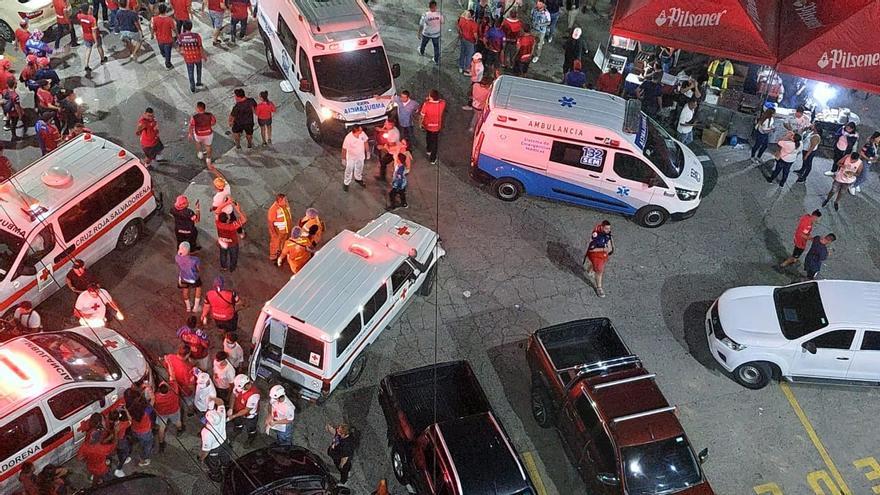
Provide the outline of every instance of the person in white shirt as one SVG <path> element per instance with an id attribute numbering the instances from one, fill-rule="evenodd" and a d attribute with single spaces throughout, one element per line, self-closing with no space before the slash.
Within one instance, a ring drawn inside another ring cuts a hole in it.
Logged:
<path id="1" fill-rule="evenodd" d="M 104 289 L 100 288 L 97 283 L 93 283 L 88 286 L 87 290 L 79 294 L 75 303 L 74 314 L 80 320 L 80 324 L 84 326 L 104 326 L 106 322 L 106 310 L 109 305 L 116 313 L 116 318 L 120 320 L 124 319 L 123 314 L 108 292 Z"/>
<path id="2" fill-rule="evenodd" d="M 41 319 L 40 315 L 33 309 L 33 304 L 29 301 L 22 301 L 14 311 L 13 320 L 19 331 L 30 333 L 42 331 Z"/>
<path id="3" fill-rule="evenodd" d="M 228 414 L 228 421 L 235 427 L 235 435 L 246 429 L 248 434 L 246 445 L 250 445 L 256 437 L 257 433 L 257 423 L 259 412 L 259 404 L 261 397 L 259 391 L 247 375 L 240 374 L 235 377 L 234 382 L 232 401 L 232 407 Z"/>
<path id="4" fill-rule="evenodd" d="M 295 415 L 295 407 L 286 395 L 284 388 L 280 385 L 275 385 L 269 390 L 270 404 L 270 413 L 266 419 L 266 430 L 267 434 L 274 430 L 276 434 L 277 443 L 282 446 L 289 446 L 293 445 L 293 423 Z"/>
<path id="5" fill-rule="evenodd" d="M 238 342 L 238 338 L 236 332 L 226 332 L 223 343 L 223 347 L 224 351 L 227 355 L 227 359 L 234 369 L 239 373 L 242 369 L 242 365 L 244 362 L 244 351 L 242 347 Z"/>
<path id="6" fill-rule="evenodd" d="M 790 121 L 783 124 L 786 129 L 795 133 L 803 135 L 804 131 L 812 124 L 809 117 L 805 114 L 805 107 L 801 105 L 797 107 L 794 115 Z"/>
<path id="7" fill-rule="evenodd" d="M 769 136 L 774 127 L 774 122 L 775 108 L 770 107 L 764 110 L 756 122 L 754 135 L 755 139 L 751 151 L 751 161 L 756 164 L 761 162 L 762 156 L 768 145 Z"/>
<path id="8" fill-rule="evenodd" d="M 800 153 L 801 149 L 801 134 L 791 133 L 777 143 L 780 148 L 776 155 L 777 159 L 774 169 L 770 177 L 766 178 L 768 183 L 772 183 L 781 172 L 781 179 L 778 186 L 783 187 L 787 179 L 792 165 L 795 161 Z"/>
<path id="9" fill-rule="evenodd" d="M 425 50 L 428 42 L 432 42 L 433 52 L 433 58 L 435 65 L 439 65 L 440 55 L 440 39 L 442 31 L 442 26 L 444 22 L 444 17 L 442 13 L 438 12 L 436 1 L 432 0 L 428 4 L 429 10 L 422 15 L 419 22 L 419 31 L 420 41 L 419 52 L 421 56 L 425 56 Z"/>
<path id="10" fill-rule="evenodd" d="M 695 111 L 698 102 L 695 98 L 691 98 L 683 108 L 679 116 L 677 127 L 678 140 L 687 147 L 693 140 L 693 129 L 696 118 Z"/>
<path id="11" fill-rule="evenodd" d="M 217 405 L 221 405 L 224 403 L 218 399 L 216 390 L 212 382 L 209 374 L 195 368 L 196 378 L 196 388 L 194 398 L 194 407 L 199 412 L 200 416 L 204 416 L 209 410 L 213 410 Z"/>
<path id="12" fill-rule="evenodd" d="M 366 187 L 362 177 L 364 161 L 369 158 L 369 150 L 368 137 L 360 125 L 355 125 L 345 138 L 342 145 L 342 159 L 345 166 L 343 190 L 347 192 L 353 176 L 355 181 L 362 187 Z"/>
<path id="13" fill-rule="evenodd" d="M 213 364 L 213 381 L 217 394 L 217 398 L 221 400 L 228 406 L 234 378 L 236 373 L 234 368 L 227 359 L 227 355 L 224 351 L 220 351 L 215 356 Z"/>
<path id="14" fill-rule="evenodd" d="M 221 480 L 223 468 L 231 461 L 231 447 L 227 444 L 226 423 L 227 414 L 224 405 L 218 405 L 216 410 L 208 411 L 205 417 L 205 425 L 200 432 L 201 448 L 199 455 L 199 459 L 204 462 L 208 468 L 208 475 L 211 480 L 216 481 Z"/>

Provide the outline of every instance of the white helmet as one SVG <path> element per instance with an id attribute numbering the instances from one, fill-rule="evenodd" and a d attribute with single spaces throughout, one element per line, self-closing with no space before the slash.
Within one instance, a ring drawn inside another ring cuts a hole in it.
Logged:
<path id="1" fill-rule="evenodd" d="M 197 374 L 197 383 L 198 385 L 207 386 L 210 382 L 210 375 L 204 372 L 201 372 Z"/>
<path id="2" fill-rule="evenodd" d="M 239 374 L 234 377 L 233 383 L 235 392 L 242 392 L 247 384 L 251 382 L 250 378 L 244 374 Z"/>
<path id="3" fill-rule="evenodd" d="M 282 385 L 275 385 L 270 389 L 269 394 L 270 398 L 276 400 L 286 395 L 286 393 Z"/>
<path id="4" fill-rule="evenodd" d="M 223 418 L 219 412 L 215 410 L 210 410 L 206 412 L 205 417 L 207 423 L 214 427 L 219 427 L 221 424 Z"/>

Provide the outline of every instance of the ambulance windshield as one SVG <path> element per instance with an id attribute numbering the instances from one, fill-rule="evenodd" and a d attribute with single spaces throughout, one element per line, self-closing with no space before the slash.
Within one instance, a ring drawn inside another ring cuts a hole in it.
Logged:
<path id="1" fill-rule="evenodd" d="M 118 378 L 120 371 L 106 351 L 84 337 L 68 332 L 31 335 L 28 339 L 39 346 L 66 369 L 72 380 L 79 381 L 112 381 Z"/>
<path id="2" fill-rule="evenodd" d="M 0 280 L 5 280 L 24 244 L 24 239 L 0 228 Z"/>
<path id="3" fill-rule="evenodd" d="M 314 66 L 318 86 L 321 92 L 326 98 L 339 101 L 352 101 L 381 95 L 390 89 L 392 84 L 390 72 L 384 50 L 382 46 L 318 56 L 314 57 Z"/>
<path id="4" fill-rule="evenodd" d="M 649 117 L 647 119 L 647 136 L 643 152 L 646 157 L 654 164 L 665 177 L 670 178 L 677 178 L 682 174 L 684 163 L 684 156 L 682 151 L 672 137 L 659 125 Z"/>

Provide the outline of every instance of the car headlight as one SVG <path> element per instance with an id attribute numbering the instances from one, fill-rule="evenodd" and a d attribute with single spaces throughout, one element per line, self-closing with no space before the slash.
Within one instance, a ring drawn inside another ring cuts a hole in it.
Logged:
<path id="1" fill-rule="evenodd" d="M 720 342 L 730 349 L 734 351 L 739 351 L 745 349 L 747 346 L 738 343 L 732 340 L 728 337 L 725 337 L 720 340 Z"/>
<path id="2" fill-rule="evenodd" d="M 676 192 L 679 199 L 683 201 L 690 201 L 696 199 L 700 193 L 697 191 L 693 191 L 685 189 L 680 188 L 676 188 Z"/>
<path id="3" fill-rule="evenodd" d="M 390 113 L 397 109 L 398 106 L 397 103 L 392 101 L 386 108 L 386 113 Z"/>
<path id="4" fill-rule="evenodd" d="M 342 120 L 342 115 L 328 107 L 322 107 L 320 113 L 321 120 L 324 121 L 331 119 Z"/>

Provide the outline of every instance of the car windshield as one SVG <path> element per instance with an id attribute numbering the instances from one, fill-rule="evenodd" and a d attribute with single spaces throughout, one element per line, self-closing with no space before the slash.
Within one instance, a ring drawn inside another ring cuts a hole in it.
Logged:
<path id="1" fill-rule="evenodd" d="M 0 229 L 0 280 L 5 280 L 11 268 L 24 244 L 24 239 L 4 230 Z"/>
<path id="2" fill-rule="evenodd" d="M 776 308 L 778 320 L 783 334 L 789 340 L 797 339 L 817 330 L 827 326 L 828 322 L 821 299 L 817 282 L 810 282 L 774 289 L 774 301 Z"/>
<path id="3" fill-rule="evenodd" d="M 626 493 L 633 495 L 654 495 L 671 494 L 688 488 L 702 482 L 702 475 L 697 460 L 683 435 L 665 440 L 621 449 L 625 479 Z"/>
<path id="4" fill-rule="evenodd" d="M 314 57 L 313 61 L 318 86 L 322 94 L 328 99 L 340 101 L 352 101 L 383 94 L 391 88 L 392 82 L 385 53 L 382 47 L 369 48 Z"/>
<path id="5" fill-rule="evenodd" d="M 647 133 L 645 144 L 643 151 L 645 156 L 652 162 L 665 177 L 672 178 L 677 178 L 681 175 L 684 164 L 684 156 L 682 151 L 673 138 L 659 125 L 649 117 L 646 117 Z"/>
<path id="6" fill-rule="evenodd" d="M 118 379 L 120 375 L 120 371 L 108 353 L 103 349 L 84 337 L 68 332 L 33 335 L 27 338 L 50 354 L 52 358 L 63 366 L 73 381 L 112 381 Z"/>

